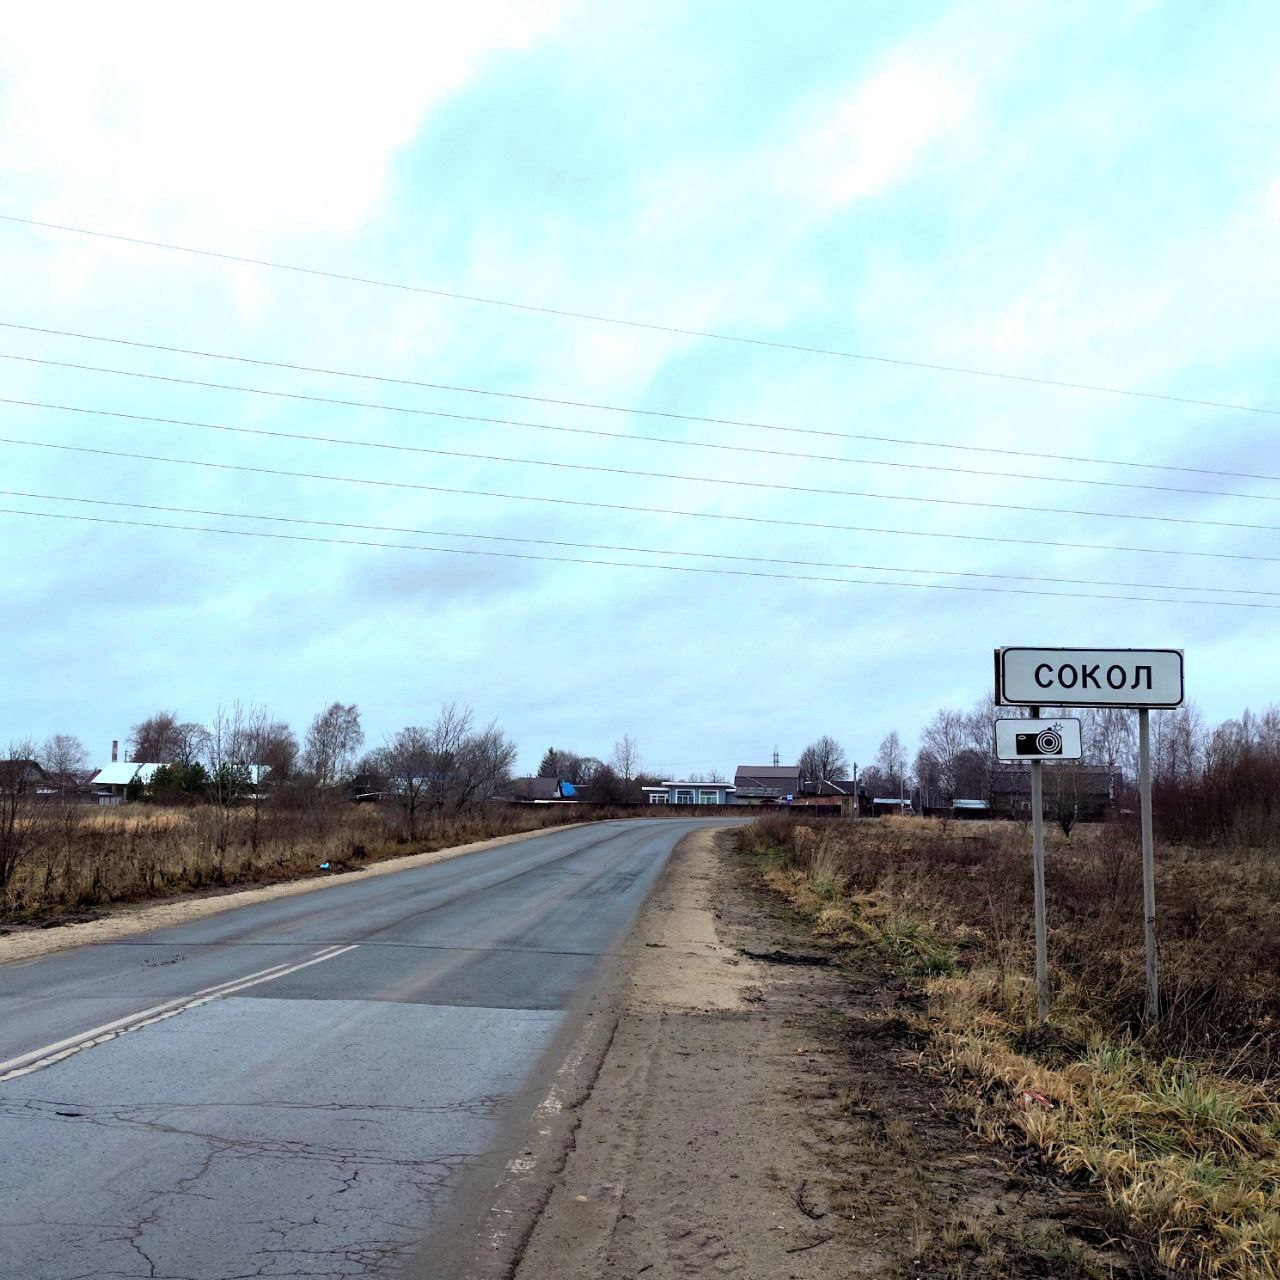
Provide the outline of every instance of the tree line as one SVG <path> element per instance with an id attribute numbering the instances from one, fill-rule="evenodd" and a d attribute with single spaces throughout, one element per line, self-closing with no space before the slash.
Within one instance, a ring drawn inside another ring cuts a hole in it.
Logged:
<path id="1" fill-rule="evenodd" d="M 1252 845 L 1280 845 L 1280 704 L 1210 726 L 1194 702 L 1177 709 L 1151 713 L 1151 752 L 1154 818 L 1163 838 L 1177 842 L 1209 844 L 1238 841 Z M 920 730 L 918 748 L 910 762 L 900 734 L 894 729 L 883 737 L 873 762 L 859 772 L 860 785 L 872 796 L 906 797 L 922 808 L 945 808 L 961 797 L 993 802 L 1000 787 L 1025 767 L 1000 761 L 994 755 L 993 728 L 995 718 L 1022 716 L 1019 708 L 997 707 L 990 694 L 968 710 L 942 707 Z M 1047 813 L 1068 831 L 1079 810 L 1084 770 L 1103 771 L 1114 780 L 1118 808 L 1135 809 L 1138 762 L 1137 716 L 1124 708 L 1044 708 L 1042 717 L 1073 717 L 1081 720 L 1083 756 L 1079 763 L 1055 763 L 1044 772 Z"/>

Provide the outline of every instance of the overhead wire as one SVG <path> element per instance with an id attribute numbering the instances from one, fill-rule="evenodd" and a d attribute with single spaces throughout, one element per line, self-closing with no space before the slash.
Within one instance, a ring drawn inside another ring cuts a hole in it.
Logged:
<path id="1" fill-rule="evenodd" d="M 528 313 L 705 340 L 951 374 L 1163 402 L 1280 417 L 1277 409 L 1083 382 L 1032 376 L 966 366 L 878 355 L 639 320 L 480 295 L 288 263 L 9 214 L 0 214 L 0 221 L 120 243 L 350 283 Z"/>
<path id="2" fill-rule="evenodd" d="M 820 437 L 1051 461 L 1276 482 L 1280 482 L 1280 475 L 1142 461 L 1036 451 L 932 439 L 924 439 L 784 425 L 749 420 L 691 414 L 674 411 L 496 390 L 252 357 L 0 320 L 0 328 L 255 366 L 386 384 L 637 416 Z"/>
<path id="3" fill-rule="evenodd" d="M 1202 585 L 1119 581 L 1106 579 L 1070 578 L 1029 574 L 997 573 L 937 568 L 919 568 L 863 563 L 747 555 L 676 548 L 588 542 L 442 529 L 429 529 L 321 519 L 256 512 L 230 511 L 0 488 L 0 496 L 155 512 L 361 531 L 525 544 L 573 549 L 656 555 L 812 568 L 823 568 L 1070 585 L 1099 586 L 1144 590 L 1187 591 L 1227 595 L 1252 595 L 1280 598 L 1280 591 Z"/>
<path id="4" fill-rule="evenodd" d="M 1015 538 L 944 531 L 901 530 L 878 527 L 717 512 L 708 512 L 553 496 L 509 493 L 501 491 L 299 471 L 197 459 L 178 458 L 86 446 L 0 437 L 0 443 L 60 451 L 244 473 L 404 490 L 690 518 L 720 520 L 784 527 L 977 541 L 1004 544 L 1271 563 L 1280 562 L 1280 557 L 1249 553 L 1143 547 L 1027 538 Z"/>
<path id="5" fill-rule="evenodd" d="M 1124 511 L 1116 512 L 932 496 L 877 493 L 873 491 L 828 488 L 717 476 L 703 476 L 555 460 L 522 458 L 509 455 L 444 449 L 420 445 L 407 445 L 238 426 L 0 396 L 0 403 L 148 423 L 173 425 L 238 434 L 337 445 L 578 472 L 818 496 L 865 499 L 953 507 L 1057 515 L 1280 533 L 1280 525 L 1273 525 Z M 2 437 L 0 443 L 111 455 L 114 451 Z M 161 461 L 182 461 L 123 453 L 114 455 Z"/>
<path id="6" fill-rule="evenodd" d="M 1248 601 L 1209 600 L 1080 592 L 1053 592 L 1030 588 L 994 587 L 947 583 L 919 583 L 781 573 L 753 570 L 681 565 L 664 565 L 627 561 L 590 559 L 483 549 L 384 543 L 368 540 L 342 539 L 252 530 L 173 524 L 1 507 L 0 514 L 130 527 L 174 530 L 327 545 L 344 545 L 533 562 L 554 563 L 770 580 L 812 582 L 907 589 L 1079 599 L 1098 599 L 1152 604 L 1280 610 L 1280 605 Z"/>
<path id="7" fill-rule="evenodd" d="M 631 443 L 650 443 L 793 460 L 828 462 L 903 470 L 1046 483 L 1258 501 L 1280 502 L 1280 494 L 1256 494 L 1080 477 L 1043 475 L 839 455 L 829 455 L 710 442 L 485 416 L 368 401 L 352 400 L 236 384 L 204 381 L 144 371 L 97 366 L 0 351 L 3 360 L 201 388 L 252 394 L 275 398 L 415 416 L 530 429 L 611 439 Z M 331 443 L 366 443 L 326 437 L 296 436 Z"/>

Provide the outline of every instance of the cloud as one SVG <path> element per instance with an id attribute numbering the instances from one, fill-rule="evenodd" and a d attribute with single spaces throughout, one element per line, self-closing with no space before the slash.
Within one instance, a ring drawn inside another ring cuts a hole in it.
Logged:
<path id="1" fill-rule="evenodd" d="M 929 157 L 932 150 L 966 125 L 980 97 L 977 77 L 955 60 L 898 50 L 852 90 L 818 102 L 794 139 L 771 158 L 774 180 L 793 199 L 809 206 L 815 214 L 830 213 L 857 201 L 877 197 L 911 177 Z"/>
<path id="2" fill-rule="evenodd" d="M 346 5 L 229 3 L 203 16 L 164 3 L 113 7 L 28 5 L 8 15 L 0 76 L 7 85 L 0 123 L 0 169 L 18 175 L 45 212 L 82 211 L 88 221 L 141 233 L 179 225 L 259 231 L 283 240 L 311 231 L 350 231 L 371 215 L 382 197 L 390 158 L 417 134 L 425 116 L 502 54 L 525 50 L 556 27 L 566 9 L 563 3 L 522 4 L 514 0 L 483 0 L 465 5 L 365 4 L 357 15 Z"/>

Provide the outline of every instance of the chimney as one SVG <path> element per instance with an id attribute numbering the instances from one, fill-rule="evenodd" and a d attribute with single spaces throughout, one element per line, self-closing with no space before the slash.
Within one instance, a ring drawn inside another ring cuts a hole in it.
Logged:
<path id="1" fill-rule="evenodd" d="M 118 761 L 118 751 L 119 745 L 118 740 L 113 740 L 111 750 L 111 762 L 114 763 Z"/>

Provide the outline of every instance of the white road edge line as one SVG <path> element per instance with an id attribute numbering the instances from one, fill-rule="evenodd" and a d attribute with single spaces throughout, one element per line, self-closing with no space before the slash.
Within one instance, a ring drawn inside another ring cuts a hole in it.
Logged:
<path id="1" fill-rule="evenodd" d="M 278 965 L 198 991 L 189 996 L 177 998 L 129 1015 L 0 1063 L 0 1083 L 32 1073 L 132 1031 L 141 1029 L 218 999 L 293 973 L 356 949 L 359 943 L 325 949 L 302 962 Z"/>

